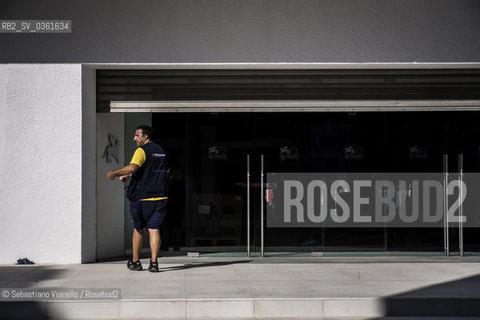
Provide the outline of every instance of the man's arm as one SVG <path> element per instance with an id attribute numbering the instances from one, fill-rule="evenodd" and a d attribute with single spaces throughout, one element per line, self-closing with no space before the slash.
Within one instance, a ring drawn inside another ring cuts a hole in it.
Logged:
<path id="1" fill-rule="evenodd" d="M 124 176 L 129 175 L 133 173 L 138 170 L 139 166 L 133 163 L 131 163 L 126 166 L 117 170 L 108 172 L 107 174 L 107 178 L 111 180 L 115 179 L 116 176 Z"/>

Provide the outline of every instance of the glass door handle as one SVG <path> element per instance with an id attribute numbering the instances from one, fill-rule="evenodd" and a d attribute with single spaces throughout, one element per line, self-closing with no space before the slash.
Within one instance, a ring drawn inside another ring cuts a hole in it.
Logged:
<path id="1" fill-rule="evenodd" d="M 251 155 L 247 154 L 247 229 L 247 257 L 250 257 L 251 252 L 250 251 L 250 156 Z"/>
<path id="2" fill-rule="evenodd" d="M 261 158 L 261 170 L 260 193 L 260 215 L 261 247 L 261 257 L 264 257 L 264 156 L 262 153 Z M 250 226 L 250 156 L 251 155 L 247 154 L 247 187 L 247 229 L 247 257 L 251 257 Z"/>
<path id="3" fill-rule="evenodd" d="M 261 188 L 260 195 L 260 205 L 261 211 L 260 209 L 261 221 L 261 257 L 264 257 L 264 202 L 263 198 L 264 194 L 264 156 L 262 153 L 261 158 L 261 177 L 260 190 Z"/>
<path id="4" fill-rule="evenodd" d="M 450 256 L 449 243 L 449 233 L 448 208 L 448 154 L 444 154 L 443 157 L 444 170 L 443 177 L 443 183 L 444 181 L 443 190 L 443 205 L 444 225 L 444 251 L 446 256 Z"/>
<path id="5" fill-rule="evenodd" d="M 460 202 L 459 209 L 459 254 L 460 256 L 464 256 L 463 235 L 463 202 Z M 463 186 L 462 188 L 463 180 L 463 154 L 459 154 L 458 157 L 458 174 L 460 181 L 460 199 L 463 199 Z"/>

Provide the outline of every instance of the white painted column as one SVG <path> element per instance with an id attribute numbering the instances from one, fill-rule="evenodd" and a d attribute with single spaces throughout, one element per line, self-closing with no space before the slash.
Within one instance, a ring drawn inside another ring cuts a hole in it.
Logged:
<path id="1" fill-rule="evenodd" d="M 82 259 L 82 68 L 80 64 L 0 64 L 0 221 L 0 263 L 10 264 L 15 263 L 18 258 L 26 257 L 38 263 L 80 263 Z"/>

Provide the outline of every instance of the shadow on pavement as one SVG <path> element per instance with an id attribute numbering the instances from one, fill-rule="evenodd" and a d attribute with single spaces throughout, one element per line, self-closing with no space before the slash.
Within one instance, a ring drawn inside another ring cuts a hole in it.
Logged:
<path id="1" fill-rule="evenodd" d="M 430 317 L 434 318 L 443 317 L 480 317 L 480 274 L 462 279 L 429 286 L 423 288 L 402 293 L 397 295 L 389 296 L 384 298 L 384 313 L 386 317 Z M 372 318 L 372 320 L 377 319 L 384 319 L 382 318 Z"/>
<path id="2" fill-rule="evenodd" d="M 252 261 L 248 260 L 242 260 L 238 261 L 231 261 L 217 262 L 197 263 L 193 263 L 185 264 L 178 266 L 167 267 L 163 268 L 159 268 L 161 272 L 168 271 L 172 271 L 189 269 L 198 268 L 211 267 L 215 267 L 229 265 L 246 263 L 250 263 Z"/>
<path id="3" fill-rule="evenodd" d="M 0 303 L 0 319 L 51 319 L 52 317 L 48 313 L 46 309 L 46 303 L 43 301 L 5 301 L 5 290 L 12 292 L 8 289 L 19 288 L 33 288 L 37 282 L 50 279 L 55 279 L 66 270 L 58 269 L 50 269 L 49 267 L 41 266 L 0 266 L 0 285 L 2 297 Z"/>

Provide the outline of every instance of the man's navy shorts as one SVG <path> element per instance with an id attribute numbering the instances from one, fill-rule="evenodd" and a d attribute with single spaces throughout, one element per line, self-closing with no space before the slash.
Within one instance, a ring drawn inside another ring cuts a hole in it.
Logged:
<path id="1" fill-rule="evenodd" d="M 133 225 L 135 229 L 143 229 L 146 227 L 150 229 L 159 229 L 162 224 L 165 217 L 166 211 L 166 206 L 167 200 L 159 200 L 157 201 L 134 201 L 130 203 L 130 213 Z"/>

